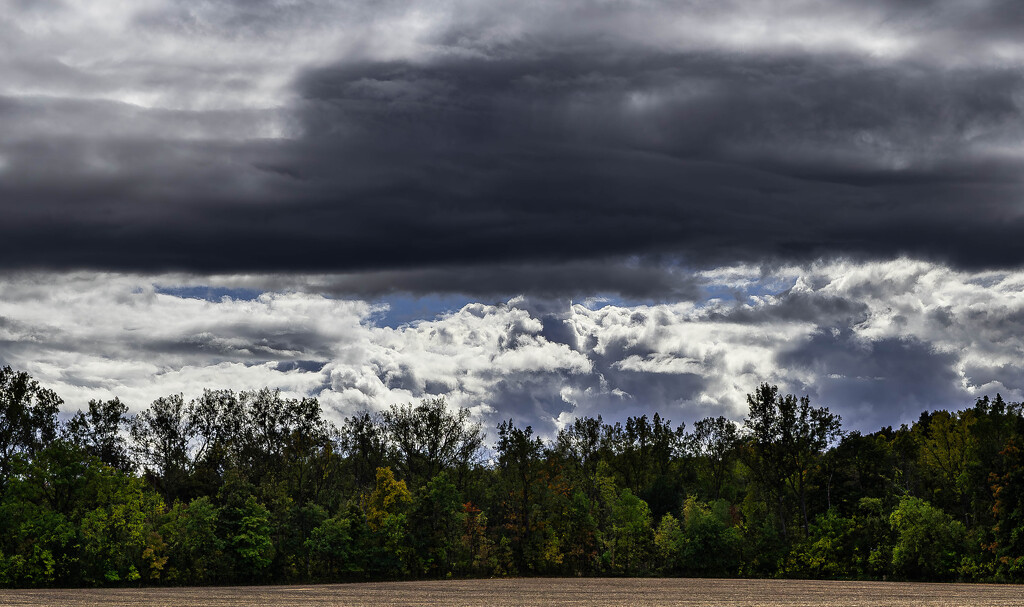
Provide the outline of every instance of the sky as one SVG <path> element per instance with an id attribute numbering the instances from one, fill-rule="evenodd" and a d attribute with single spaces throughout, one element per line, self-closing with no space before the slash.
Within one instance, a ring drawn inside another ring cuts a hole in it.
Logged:
<path id="1" fill-rule="evenodd" d="M 842 415 L 846 429 L 872 430 L 915 420 L 923 409 L 965 407 L 984 394 L 1024 401 L 1024 49 L 1024 5 L 1015 0 L 588 0 L 452 0 L 440 2 L 281 0 L 132 1 L 0 0 L 0 362 L 28 372 L 62 396 L 68 413 L 96 398 L 120 397 L 136 412 L 165 394 L 199 395 L 204 388 L 279 388 L 289 396 L 317 396 L 330 419 L 441 395 L 454 407 L 467 407 L 488 427 L 510 417 L 549 436 L 576 417 L 601 415 L 609 421 L 656 411 L 678 423 L 720 414 L 742 421 L 746 394 L 765 381 Z"/>

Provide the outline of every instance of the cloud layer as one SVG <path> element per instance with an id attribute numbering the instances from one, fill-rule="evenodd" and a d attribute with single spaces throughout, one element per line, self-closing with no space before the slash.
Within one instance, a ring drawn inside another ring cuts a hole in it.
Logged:
<path id="1" fill-rule="evenodd" d="M 218 298 L 200 299 L 173 294 L 183 277 L 81 273 L 61 274 L 56 284 L 29 273 L 3 280 L 0 308 L 0 361 L 26 370 L 64 396 L 71 411 L 91 399 L 119 396 L 137 410 L 161 395 L 179 392 L 196 396 L 204 387 L 244 389 L 271 385 L 294 395 L 317 395 L 335 420 L 362 408 L 377 409 L 430 396 L 445 396 L 453 405 L 469 407 L 488 425 L 511 416 L 548 434 L 575 416 L 603 414 L 607 420 L 657 411 L 678 422 L 722 414 L 742 420 L 746 394 L 765 380 L 842 413 L 848 427 L 866 430 L 912 420 L 925 408 L 966 406 L 977 396 L 999 392 L 1010 401 L 1024 399 L 1024 375 L 1017 364 L 1024 352 L 1024 272 L 961 272 L 934 263 L 902 259 L 890 262 L 859 263 L 836 261 L 770 269 L 740 265 L 701 274 L 703 297 L 697 301 L 638 305 L 518 297 L 499 304 L 472 303 L 433 318 L 392 327 L 379 325 L 384 306 L 359 300 L 338 300 L 307 292 L 265 292 L 247 299 Z"/>
<path id="2" fill-rule="evenodd" d="M 163 1 L 81 4 L 7 1 L 0 22 L 0 264 L 8 268 L 215 272 L 386 272 L 383 276 L 446 275 L 427 285 L 408 279 L 401 288 L 421 292 L 454 289 L 463 268 L 546 268 L 551 282 L 586 291 L 594 279 L 579 267 L 633 259 L 672 260 L 699 268 L 774 260 L 799 263 L 839 255 L 885 260 L 901 254 L 972 268 L 1013 267 L 1023 261 L 1021 201 L 1024 14 L 1013 1 L 959 2 L 597 2 L 535 3 L 462 0 L 429 3 L 273 1 L 185 4 Z M 636 291 L 635 280 L 622 273 L 605 278 L 612 291 Z M 980 235 L 999 246 L 977 246 Z"/>
<path id="3" fill-rule="evenodd" d="M 445 0 L 411 4 L 386 0 L 227 0 L 219 2 L 0 0 L 0 361 L 27 369 L 79 407 L 90 398 L 119 395 L 137 408 L 166 393 L 273 385 L 295 394 L 316 394 L 338 414 L 441 394 L 490 421 L 511 415 L 549 432 L 575 415 L 603 413 L 608 419 L 657 409 L 680 421 L 720 413 L 742 417 L 744 395 L 763 380 L 812 396 L 862 429 L 908 420 L 927 406 L 961 406 L 983 392 L 1024 398 L 1020 361 L 1024 148 L 1024 11 L 1016 0 L 719 1 Z M 445 315 L 398 313 L 401 298 L 461 302 Z"/>

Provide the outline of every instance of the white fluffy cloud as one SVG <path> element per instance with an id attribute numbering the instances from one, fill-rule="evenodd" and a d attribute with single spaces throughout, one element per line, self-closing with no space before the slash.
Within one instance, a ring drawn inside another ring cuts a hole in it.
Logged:
<path id="1" fill-rule="evenodd" d="M 760 382 L 776 383 L 842 413 L 849 427 L 865 429 L 908 421 L 925 408 L 967 406 L 976 395 L 1001 393 L 1009 400 L 1024 399 L 1024 374 L 1017 365 L 1024 351 L 1024 272 L 962 272 L 931 263 L 903 259 L 877 263 L 821 262 L 810 266 L 777 268 L 733 267 L 703 274 L 708 292 L 730 292 L 700 301 L 650 305 L 538 304 L 518 297 L 498 306 L 473 303 L 434 318 L 394 327 L 376 325 L 382 305 L 305 293 L 263 293 L 251 299 L 195 299 L 165 285 L 188 282 L 183 277 L 85 273 L 6 276 L 0 284 L 0 362 L 25 370 L 63 396 L 70 411 L 92 399 L 119 396 L 137 410 L 160 396 L 180 392 L 192 397 L 205 388 L 251 389 L 268 385 L 292 395 L 317 395 L 335 419 L 362 408 L 376 409 L 429 396 L 444 396 L 454 405 L 468 407 L 488 423 L 510 416 L 548 432 L 577 415 L 602 415 L 608 420 L 657 410 L 679 422 L 722 413 L 739 420 L 745 412 L 745 395 Z"/>

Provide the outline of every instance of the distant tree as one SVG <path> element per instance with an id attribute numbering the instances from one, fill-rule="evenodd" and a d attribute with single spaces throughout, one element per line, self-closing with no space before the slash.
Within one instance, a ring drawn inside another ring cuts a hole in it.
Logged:
<path id="1" fill-rule="evenodd" d="M 590 574 L 597 570 L 599 563 L 599 530 L 595 504 L 583 491 L 577 489 L 573 492 L 566 510 L 563 524 L 560 530 L 564 548 L 564 558 L 572 573 L 578 576 Z"/>
<path id="2" fill-rule="evenodd" d="M 505 498 L 506 524 L 512 533 L 512 543 L 516 566 L 521 574 L 530 571 L 539 550 L 535 545 L 534 530 L 536 516 L 534 512 L 535 505 L 540 502 L 541 485 L 543 442 L 539 437 L 534 436 L 532 427 L 518 428 L 511 419 L 498 425 L 498 440 L 496 445 L 498 470 Z"/>
<path id="3" fill-rule="evenodd" d="M 621 477 L 624 485 L 635 494 L 643 493 L 658 477 L 668 474 L 671 464 L 681 449 L 685 427 L 682 423 L 674 430 L 671 426 L 671 421 L 663 419 L 656 412 L 650 421 L 645 414 L 638 417 L 628 417 L 625 424 L 604 425 L 603 441 L 611 456 L 610 461 L 613 468 Z"/>
<path id="4" fill-rule="evenodd" d="M 781 507 L 783 498 L 780 487 L 788 487 L 798 501 L 804 535 L 808 533 L 809 521 L 807 507 L 807 482 L 810 469 L 825 449 L 842 434 L 840 416 L 830 413 L 826 407 L 811 407 L 808 396 L 798 398 L 793 395 L 779 395 L 777 387 L 763 384 L 751 395 L 746 396 L 750 412 L 745 424 L 753 445 L 753 464 L 767 492 L 776 495 Z M 786 515 L 784 511 L 780 513 L 780 520 L 785 523 Z"/>
<path id="5" fill-rule="evenodd" d="M 609 565 L 613 571 L 620 571 L 628 575 L 643 573 L 648 569 L 654 541 L 650 509 L 646 503 L 627 488 L 623 488 L 612 509 L 611 526 L 606 535 L 606 554 Z"/>
<path id="6" fill-rule="evenodd" d="M 208 496 L 203 496 L 186 503 L 178 502 L 171 508 L 161 529 L 161 533 L 168 546 L 168 556 L 167 573 L 164 579 L 171 583 L 197 585 L 210 584 L 222 580 L 225 573 L 224 560 L 225 543 L 218 533 L 219 510 Z"/>
<path id="7" fill-rule="evenodd" d="M 721 498 L 724 483 L 737 456 L 740 439 L 738 428 L 734 423 L 723 416 L 714 418 L 710 417 L 696 421 L 692 434 L 687 435 L 686 440 L 692 453 L 696 456 L 710 489 L 710 496 L 715 499 Z"/>
<path id="8" fill-rule="evenodd" d="M 654 540 L 660 569 L 667 573 L 676 573 L 680 571 L 682 566 L 682 555 L 685 548 L 686 539 L 680 522 L 669 512 L 663 516 L 656 530 Z"/>
<path id="9" fill-rule="evenodd" d="M 234 436 L 227 437 L 230 441 L 228 452 L 231 466 L 242 472 L 254 486 L 281 482 L 296 482 L 301 486 L 301 494 L 309 489 L 309 465 L 331 441 L 333 429 L 322 417 L 319 402 L 314 398 L 291 399 L 282 397 L 279 390 L 264 389 L 238 393 L 238 403 L 228 417 L 239 416 Z M 297 495 L 301 504 L 308 495 Z"/>
<path id="10" fill-rule="evenodd" d="M 192 445 L 193 477 L 204 493 L 215 494 L 223 481 L 223 476 L 228 469 L 239 467 L 238 454 L 244 442 L 248 420 L 246 405 L 233 390 L 204 390 L 203 394 L 189 403 L 187 413 L 189 425 L 194 436 Z"/>
<path id="11" fill-rule="evenodd" d="M 740 547 L 742 540 L 739 530 L 734 527 L 728 519 L 728 505 L 724 502 L 708 504 L 699 501 L 694 496 L 689 496 L 684 504 L 683 511 L 683 530 L 684 544 L 680 555 L 684 569 L 688 574 L 703 576 L 715 575 L 719 576 L 734 575 L 740 565 Z"/>
<path id="12" fill-rule="evenodd" d="M 117 398 L 106 401 L 91 400 L 86 411 L 79 410 L 68 422 L 64 429 L 64 437 L 84 449 L 86 453 L 96 457 L 105 464 L 126 472 L 134 470 L 134 464 L 129 454 L 126 435 L 132 419 L 128 414 L 128 407 Z"/>
<path id="13" fill-rule="evenodd" d="M 1001 453 L 1001 460 L 997 468 L 990 475 L 991 488 L 994 497 L 993 512 L 996 523 L 992 531 L 994 537 L 989 549 L 997 559 L 999 575 L 1005 580 L 1024 581 L 1024 436 L 1012 436 Z"/>
<path id="14" fill-rule="evenodd" d="M 312 531 L 305 543 L 311 555 L 311 577 L 316 580 L 329 581 L 336 581 L 361 572 L 365 569 L 365 558 L 361 552 L 360 535 L 367 535 L 358 533 L 365 524 L 365 520 L 357 514 L 346 513 L 325 520 Z"/>
<path id="15" fill-rule="evenodd" d="M 969 510 L 969 495 L 971 488 L 971 471 L 977 448 L 972 428 L 977 420 L 972 410 L 958 413 L 950 413 L 943 410 L 932 413 L 927 429 L 920 441 L 921 470 L 928 476 L 932 486 L 931 501 L 966 518 Z"/>
<path id="16" fill-rule="evenodd" d="M 398 480 L 390 468 L 377 468 L 376 481 L 373 491 L 364 496 L 362 505 L 367 524 L 374 535 L 378 552 L 375 564 L 379 567 L 378 572 L 387 575 L 400 575 L 409 573 L 412 546 L 410 541 L 409 514 L 414 500 L 404 480 Z"/>
<path id="17" fill-rule="evenodd" d="M 997 524 L 995 518 L 995 496 L 992 487 L 992 474 L 997 475 L 1004 462 L 1003 453 L 1015 434 L 1015 426 L 1019 419 L 1020 404 L 1006 403 L 998 393 L 992 401 L 987 396 L 977 400 L 971 414 L 975 421 L 970 428 L 972 436 L 972 446 L 968 469 L 969 499 L 971 503 L 970 519 L 964 519 L 972 525 L 992 528 Z"/>
<path id="18" fill-rule="evenodd" d="M 891 498 L 892 494 L 902 490 L 897 486 L 898 468 L 886 431 L 865 435 L 854 431 L 844 436 L 841 441 L 825 455 L 830 476 L 826 481 L 826 509 L 838 508 L 841 513 L 848 516 L 854 514 L 862 497 L 887 500 L 890 505 L 895 503 L 895 498 Z"/>
<path id="19" fill-rule="evenodd" d="M 386 466 L 387 460 L 387 441 L 378 417 L 367 411 L 363 411 L 345 419 L 340 429 L 338 441 L 341 452 L 345 458 L 356 488 L 367 488 L 375 482 L 377 468 Z"/>
<path id="20" fill-rule="evenodd" d="M 910 579 L 937 580 L 946 580 L 954 578 L 966 548 L 966 530 L 964 525 L 941 510 L 918 498 L 906 496 L 899 503 L 890 516 L 890 524 L 897 537 L 892 554 L 893 567 L 897 574 Z"/>
<path id="21" fill-rule="evenodd" d="M 441 577 L 451 574 L 455 566 L 459 551 L 464 513 L 464 502 L 455 484 L 449 477 L 448 472 L 443 471 L 427 483 L 414 503 L 410 519 L 410 529 L 413 539 L 415 556 L 419 571 L 430 576 Z"/>
<path id="22" fill-rule="evenodd" d="M 9 366 L 5 366 L 0 369 L 0 490 L 7 481 L 13 460 L 18 455 L 31 456 L 57 437 L 57 416 L 60 406 L 64 402 L 52 391 L 42 387 L 25 372 L 16 372 Z"/>
<path id="23" fill-rule="evenodd" d="M 381 414 L 381 423 L 389 446 L 394 452 L 394 459 L 402 475 L 417 489 L 444 470 L 451 470 L 455 475 L 456 480 L 461 480 L 470 466 L 476 463 L 484 438 L 481 426 L 472 421 L 469 410 L 462 408 L 452 412 L 443 398 L 423 399 L 419 404 L 395 405 Z"/>
<path id="24" fill-rule="evenodd" d="M 560 430 L 556 438 L 553 451 L 561 459 L 568 470 L 572 481 L 580 487 L 591 501 L 597 497 L 596 481 L 598 465 L 602 456 L 602 435 L 603 419 L 599 416 L 595 418 L 584 417 L 574 419 L 573 423 Z"/>
<path id="25" fill-rule="evenodd" d="M 159 398 L 146 410 L 138 414 L 132 422 L 130 429 L 136 456 L 143 467 L 145 474 L 163 494 L 166 501 L 185 500 L 190 498 L 191 446 L 196 434 L 187 404 L 181 395 Z"/>

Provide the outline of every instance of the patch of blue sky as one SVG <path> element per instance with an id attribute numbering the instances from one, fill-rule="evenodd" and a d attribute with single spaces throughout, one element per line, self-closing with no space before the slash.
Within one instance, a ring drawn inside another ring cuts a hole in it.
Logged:
<path id="1" fill-rule="evenodd" d="M 600 294 L 579 300 L 574 300 L 572 304 L 579 304 L 590 310 L 596 310 L 610 306 L 617 307 L 630 307 L 656 305 L 660 301 L 653 299 L 645 299 L 627 298 L 613 294 Z"/>
<path id="2" fill-rule="evenodd" d="M 459 294 L 449 294 L 445 295 L 426 295 L 422 296 L 400 295 L 395 295 L 382 298 L 372 303 L 379 304 L 386 304 L 387 308 L 382 310 L 373 316 L 374 324 L 381 327 L 396 328 L 419 321 L 427 321 L 434 320 L 444 315 L 458 310 L 470 303 L 478 302 L 478 299 Z M 502 303 L 508 300 L 500 300 L 492 303 Z"/>
<path id="3" fill-rule="evenodd" d="M 214 302 L 218 302 L 227 297 L 234 300 L 247 301 L 252 301 L 258 298 L 264 291 L 258 289 L 244 288 L 231 288 L 206 285 L 192 286 L 164 286 L 156 285 L 155 292 L 185 299 L 199 299 Z"/>
<path id="4" fill-rule="evenodd" d="M 740 286 L 733 284 L 722 284 L 709 282 L 701 285 L 699 298 L 694 302 L 697 307 L 705 306 L 713 302 L 726 302 L 750 303 L 752 298 L 779 295 L 791 289 L 797 281 L 793 277 L 765 276 L 763 279 L 751 281 Z M 612 294 L 601 294 L 572 302 L 581 305 L 591 310 L 597 310 L 608 306 L 625 307 L 648 306 L 673 302 L 662 298 L 628 298 Z"/>
<path id="5" fill-rule="evenodd" d="M 573 304 L 579 304 L 590 310 L 595 310 L 610 306 L 614 306 L 618 307 L 628 305 L 625 299 L 621 297 L 612 295 L 597 295 L 577 301 L 573 301 Z"/>
<path id="6" fill-rule="evenodd" d="M 1011 277 L 1012 273 L 1004 271 L 989 271 L 979 273 L 965 279 L 965 283 L 967 284 L 985 288 L 992 288 Z"/>
<path id="7" fill-rule="evenodd" d="M 791 289 L 796 283 L 797 278 L 773 276 L 765 276 L 763 279 L 752 281 L 741 286 L 711 283 L 706 283 L 701 287 L 702 297 L 697 303 L 698 307 L 703 306 L 715 301 L 724 302 L 750 303 L 752 298 L 768 296 L 777 296 Z"/>

